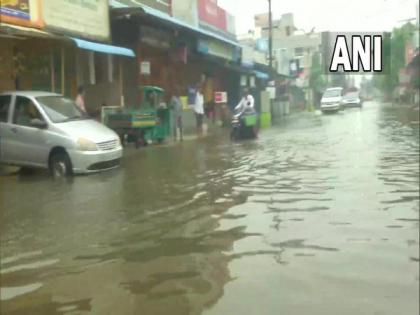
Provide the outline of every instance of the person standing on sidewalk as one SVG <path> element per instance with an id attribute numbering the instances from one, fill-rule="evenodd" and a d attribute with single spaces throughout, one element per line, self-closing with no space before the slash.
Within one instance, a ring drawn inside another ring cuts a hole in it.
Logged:
<path id="1" fill-rule="evenodd" d="M 203 136 L 203 132 L 204 112 L 204 102 L 203 89 L 201 85 L 200 84 L 197 88 L 196 96 L 195 100 L 194 109 L 196 117 L 197 127 L 197 134 L 199 137 Z"/>
<path id="2" fill-rule="evenodd" d="M 183 110 L 183 106 L 180 97 L 180 89 L 179 87 L 175 87 L 174 91 L 174 95 L 172 96 L 170 104 L 171 106 L 172 111 L 173 121 L 172 120 L 173 126 L 174 140 L 177 141 L 178 130 L 179 131 L 180 137 L 180 141 L 183 141 L 183 124 L 182 120 Z"/>
<path id="3" fill-rule="evenodd" d="M 84 87 L 79 85 L 78 92 L 75 102 L 78 107 L 85 113 L 86 113 L 85 103 L 84 99 L 85 93 Z"/>

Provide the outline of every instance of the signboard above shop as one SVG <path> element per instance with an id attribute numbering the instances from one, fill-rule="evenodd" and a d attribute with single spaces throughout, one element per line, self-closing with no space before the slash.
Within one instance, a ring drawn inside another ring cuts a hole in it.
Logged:
<path id="1" fill-rule="evenodd" d="M 171 45 L 172 38 L 170 34 L 167 32 L 160 30 L 159 29 L 147 26 L 141 26 L 140 31 L 140 40 L 141 42 L 157 48 L 165 49 L 169 49 Z"/>
<path id="2" fill-rule="evenodd" d="M 108 0 L 42 0 L 42 10 L 45 26 L 44 28 L 62 32 L 66 34 L 78 36 L 86 38 L 107 41 L 110 37 Z"/>
<path id="3" fill-rule="evenodd" d="M 39 0 L 0 0 L 0 21 L 2 22 L 24 26 L 37 27 L 41 27 L 42 25 L 41 21 L 39 18 Z"/>
<path id="4" fill-rule="evenodd" d="M 217 0 L 198 0 L 198 13 L 200 22 L 206 23 L 220 30 L 227 31 L 227 16 L 226 11 L 218 6 Z"/>
<path id="5" fill-rule="evenodd" d="M 171 15 L 171 8 L 173 4 L 171 0 L 140 0 L 142 1 L 134 0 L 111 0 L 110 3 L 111 6 L 118 8 L 129 7 L 133 7 L 131 8 L 146 6 L 163 12 L 167 14 Z M 183 2 L 186 0 L 182 0 L 180 1 L 174 1 L 177 2 Z"/>
<path id="6" fill-rule="evenodd" d="M 235 61 L 239 60 L 239 54 L 237 48 L 228 44 L 219 41 L 213 40 L 207 40 L 201 39 L 198 41 L 198 45 L 197 49 L 199 53 L 210 55 L 228 60 L 229 61 Z"/>

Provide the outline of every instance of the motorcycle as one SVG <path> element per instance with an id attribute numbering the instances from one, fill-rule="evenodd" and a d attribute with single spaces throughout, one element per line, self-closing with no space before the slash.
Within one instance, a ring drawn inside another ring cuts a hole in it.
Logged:
<path id="1" fill-rule="evenodd" d="M 258 121 L 258 114 L 254 111 L 236 111 L 232 117 L 231 124 L 231 140 L 237 141 L 243 139 L 255 139 L 258 135 L 258 131 L 257 127 Z"/>

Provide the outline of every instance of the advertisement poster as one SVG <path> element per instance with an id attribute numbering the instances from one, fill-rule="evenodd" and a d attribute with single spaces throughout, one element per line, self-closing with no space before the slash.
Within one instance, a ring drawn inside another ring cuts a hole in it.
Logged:
<path id="1" fill-rule="evenodd" d="M 38 10 L 39 2 L 38 0 L 0 0 L 0 22 L 14 24 L 25 26 L 40 27 L 41 25 L 39 18 Z"/>
<path id="2" fill-rule="evenodd" d="M 151 73 L 151 63 L 148 61 L 144 61 L 140 63 L 140 74 L 143 75 L 150 75 Z"/>

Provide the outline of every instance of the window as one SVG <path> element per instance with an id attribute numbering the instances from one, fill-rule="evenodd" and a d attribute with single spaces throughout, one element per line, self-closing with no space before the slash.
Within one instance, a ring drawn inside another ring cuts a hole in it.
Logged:
<path id="1" fill-rule="evenodd" d="M 36 119 L 44 120 L 42 116 L 37 108 L 32 101 L 28 98 L 20 96 L 16 96 L 16 103 L 14 112 L 13 123 L 18 125 L 25 126 L 31 126 L 31 120 Z"/>
<path id="2" fill-rule="evenodd" d="M 7 95 L 2 95 L 4 96 L 0 96 L 0 122 L 6 122 L 8 121 L 8 117 L 9 109 L 11 101 L 11 96 Z"/>

